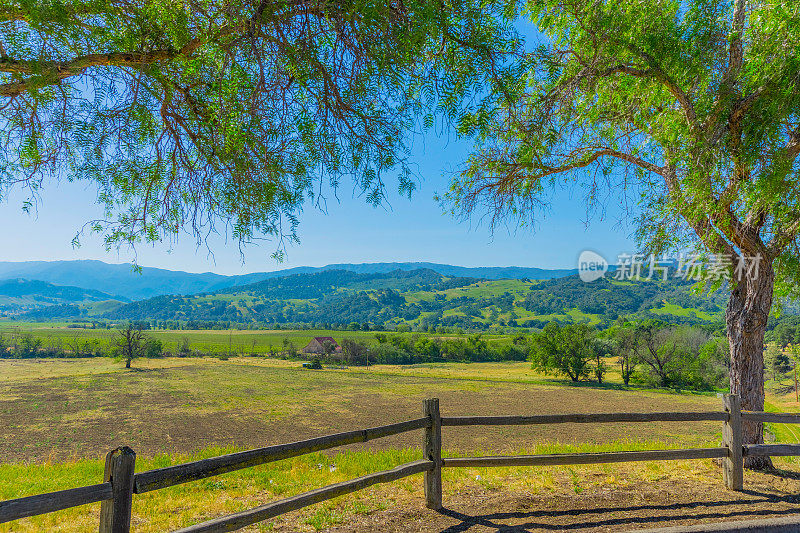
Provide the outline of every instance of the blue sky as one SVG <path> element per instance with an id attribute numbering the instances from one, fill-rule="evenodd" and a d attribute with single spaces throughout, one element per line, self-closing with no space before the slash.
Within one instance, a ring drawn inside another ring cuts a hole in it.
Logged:
<path id="1" fill-rule="evenodd" d="M 205 247 L 197 248 L 191 237 L 181 238 L 176 244 L 140 245 L 137 249 L 106 252 L 98 235 L 85 235 L 80 248 L 73 248 L 70 241 L 84 223 L 102 213 L 94 202 L 95 192 L 88 183 L 50 183 L 45 187 L 36 211 L 29 214 L 22 212 L 21 204 L 25 197 L 21 193 L 13 194 L 0 207 L 0 247 L 4 252 L 0 259 L 7 261 L 81 259 L 95 259 L 117 263 L 131 262 L 135 257 L 140 265 L 196 272 L 213 271 L 226 274 L 273 270 L 302 265 L 321 266 L 329 263 L 352 262 L 426 261 L 472 266 L 527 266 L 547 268 L 574 268 L 579 252 L 588 248 L 598 251 L 612 261 L 618 253 L 636 249 L 630 237 L 634 227 L 618 221 L 625 215 L 615 201 L 610 202 L 604 219 L 593 218 L 588 225 L 581 191 L 560 190 L 553 194 L 550 212 L 536 227 L 519 229 L 499 227 L 493 233 L 477 220 L 460 222 L 443 213 L 433 195 L 446 190 L 449 174 L 463 159 L 468 146 L 432 132 L 415 142 L 413 158 L 422 178 L 411 200 L 390 192 L 387 206 L 374 208 L 353 194 L 352 185 L 345 183 L 339 191 L 339 203 L 330 200 L 326 214 L 309 205 L 300 216 L 300 244 L 290 246 L 285 262 L 277 263 L 270 256 L 275 249 L 274 241 L 246 247 L 243 264 L 237 244 L 222 237 L 210 240 L 211 255 Z"/>
<path id="2" fill-rule="evenodd" d="M 477 219 L 463 223 L 443 214 L 442 209 L 433 198 L 435 193 L 446 191 L 449 173 L 455 170 L 467 154 L 470 145 L 454 141 L 452 134 L 433 130 L 415 140 L 412 162 L 416 163 L 421 180 L 411 200 L 390 193 L 397 183 L 389 183 L 388 204 L 375 209 L 353 194 L 352 186 L 345 182 L 339 192 L 339 202 L 329 201 L 326 214 L 309 205 L 300 216 L 299 243 L 288 248 L 285 262 L 278 263 L 270 257 L 277 247 L 272 241 L 246 247 L 243 263 L 237 244 L 222 237 L 209 240 L 211 255 L 205 246 L 198 248 L 191 237 L 181 238 L 176 244 L 140 245 L 137 249 L 106 252 L 99 235 L 84 235 L 80 249 L 71 247 L 71 240 L 86 222 L 103 214 L 94 202 L 97 194 L 88 183 L 49 183 L 41 194 L 37 212 L 26 214 L 20 209 L 25 195 L 13 194 L 0 204 L 0 243 L 0 260 L 11 261 L 77 259 L 95 259 L 117 263 L 136 261 L 141 265 L 196 272 L 212 271 L 227 274 L 274 270 L 302 265 L 317 266 L 334 263 L 429 261 L 467 266 L 525 266 L 545 268 L 575 268 L 580 251 L 592 248 L 613 262 L 619 253 L 636 251 L 631 237 L 634 227 L 625 223 L 625 215 L 617 199 L 610 200 L 603 219 L 594 216 L 587 225 L 582 192 L 578 190 L 560 190 L 553 194 L 550 210 L 535 228 L 496 228 L 494 233 Z M 520 19 L 517 27 L 526 37 L 529 48 L 543 38 L 530 23 Z"/>

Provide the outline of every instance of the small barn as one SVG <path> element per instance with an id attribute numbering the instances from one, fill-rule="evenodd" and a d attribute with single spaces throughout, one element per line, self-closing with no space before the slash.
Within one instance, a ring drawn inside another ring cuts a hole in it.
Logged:
<path id="1" fill-rule="evenodd" d="M 340 353 L 342 349 L 340 345 L 331 337 L 315 337 L 303 348 L 302 352 L 308 354 L 325 354 L 325 348 L 326 342 L 334 346 L 334 353 Z"/>

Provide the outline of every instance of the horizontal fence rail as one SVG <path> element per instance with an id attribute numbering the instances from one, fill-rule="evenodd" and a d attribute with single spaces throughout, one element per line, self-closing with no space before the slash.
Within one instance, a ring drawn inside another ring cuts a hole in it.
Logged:
<path id="1" fill-rule="evenodd" d="M 766 444 L 746 445 L 742 443 L 742 422 L 800 423 L 800 414 L 741 411 L 738 396 L 725 395 L 723 411 L 695 412 L 607 413 L 538 415 L 526 416 L 468 416 L 440 417 L 438 399 L 424 400 L 421 418 L 370 428 L 344 432 L 291 443 L 264 447 L 138 473 L 134 473 L 135 453 L 128 447 L 116 448 L 107 455 L 103 483 L 0 502 L 0 523 L 93 503 L 101 502 L 100 533 L 129 533 L 134 494 L 139 494 L 288 458 L 417 430 L 423 430 L 422 459 L 390 469 L 320 488 L 181 529 L 176 533 L 233 531 L 243 527 L 377 484 L 391 482 L 423 472 L 426 506 L 433 509 L 442 508 L 441 468 L 462 467 L 549 466 L 644 461 L 707 459 L 722 459 L 724 483 L 730 489 L 741 490 L 743 482 L 743 458 L 750 456 L 800 456 L 800 444 Z M 442 458 L 442 427 L 583 423 L 656 422 L 708 422 L 723 422 L 723 446 L 713 448 L 646 450 L 608 452 Z"/>
<path id="2" fill-rule="evenodd" d="M 402 465 L 390 470 L 378 472 L 347 481 L 328 486 L 251 509 L 178 530 L 174 533 L 191 533 L 233 531 L 270 518 L 320 502 L 360 490 L 376 484 L 389 482 L 434 469 L 433 461 L 421 460 Z"/>
<path id="3" fill-rule="evenodd" d="M 0 502 L 0 523 L 89 504 L 107 500 L 112 497 L 112 486 L 110 482 L 36 495 Z"/>
<path id="4" fill-rule="evenodd" d="M 762 444 L 758 445 L 745 445 L 743 451 L 743 456 L 800 456 L 800 444 Z"/>
<path id="5" fill-rule="evenodd" d="M 546 466 L 646 461 L 702 459 L 709 458 L 720 458 L 728 456 L 728 448 L 714 448 L 633 451 L 586 453 L 572 453 L 514 456 L 493 456 L 458 458 L 444 458 L 442 467 L 493 467 L 516 466 Z"/>
<path id="6" fill-rule="evenodd" d="M 741 414 L 742 419 L 747 421 L 764 422 L 777 423 L 800 424 L 800 414 L 784 413 L 758 412 L 748 411 L 742 411 Z"/>
<path id="7" fill-rule="evenodd" d="M 412 420 L 384 426 L 329 435 L 292 443 L 272 446 L 240 452 L 144 472 L 136 474 L 134 483 L 135 493 L 142 493 L 226 473 L 245 468 L 351 444 L 360 443 L 427 427 L 430 421 L 426 418 Z"/>
<path id="8" fill-rule="evenodd" d="M 604 423 L 627 422 L 663 422 L 686 421 L 726 421 L 729 413 L 721 412 L 655 412 L 653 413 L 612 413 L 578 414 L 541 415 L 527 416 L 476 416 L 442 417 L 442 426 L 502 425 L 533 425 L 571 423 Z"/>

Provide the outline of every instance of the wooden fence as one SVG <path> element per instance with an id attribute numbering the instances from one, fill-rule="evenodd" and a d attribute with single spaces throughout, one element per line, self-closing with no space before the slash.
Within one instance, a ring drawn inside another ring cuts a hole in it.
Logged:
<path id="1" fill-rule="evenodd" d="M 723 462 L 723 477 L 726 487 L 733 490 L 743 490 L 743 456 L 800 456 L 800 444 L 742 445 L 742 421 L 800 423 L 800 414 L 772 413 L 741 411 L 738 397 L 727 394 L 724 398 L 724 411 L 695 412 L 617 413 L 571 414 L 523 416 L 478 416 L 440 417 L 438 398 L 423 401 L 423 417 L 389 425 L 335 434 L 293 443 L 255 449 L 143 472 L 135 473 L 135 452 L 127 447 L 116 448 L 107 454 L 103 483 L 0 502 L 0 523 L 101 501 L 99 533 L 129 533 L 133 495 L 160 489 L 274 461 L 421 429 L 424 433 L 422 459 L 387 470 L 363 476 L 178 530 L 183 533 L 232 531 L 295 510 L 380 483 L 389 482 L 424 472 L 424 489 L 427 508 L 442 508 L 441 468 L 453 467 L 542 466 L 624 462 L 720 458 Z M 698 422 L 719 421 L 724 424 L 722 447 L 641 451 L 451 458 L 441 458 L 442 427 L 465 426 L 530 425 L 576 423 Z"/>

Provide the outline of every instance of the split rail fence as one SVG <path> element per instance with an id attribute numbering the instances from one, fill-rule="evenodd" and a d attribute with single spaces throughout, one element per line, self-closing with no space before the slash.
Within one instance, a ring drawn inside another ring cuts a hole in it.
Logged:
<path id="1" fill-rule="evenodd" d="M 800 444 L 776 444 L 742 445 L 742 421 L 800 424 L 800 414 L 741 411 L 739 397 L 726 394 L 723 411 L 696 412 L 611 413 L 516 416 L 475 416 L 441 417 L 438 398 L 423 401 L 423 417 L 383 426 L 335 434 L 292 443 L 272 446 L 220 456 L 143 472 L 135 473 L 135 452 L 127 447 L 116 448 L 107 454 L 103 482 L 89 486 L 36 495 L 0 502 L 0 523 L 101 501 L 99 532 L 104 533 L 126 533 L 130 532 L 133 495 L 139 494 L 292 457 L 421 429 L 424 433 L 421 460 L 321 488 L 181 529 L 177 533 L 218 532 L 231 531 L 373 485 L 397 480 L 424 472 L 424 490 L 427 508 L 442 508 L 442 489 L 441 468 L 453 467 L 541 466 L 722 458 L 724 483 L 730 490 L 743 490 L 743 457 L 748 456 L 800 456 Z M 537 425 L 548 424 L 581 423 L 697 422 L 718 421 L 723 423 L 723 442 L 721 447 L 640 451 L 442 458 L 442 427 L 461 426 Z"/>

